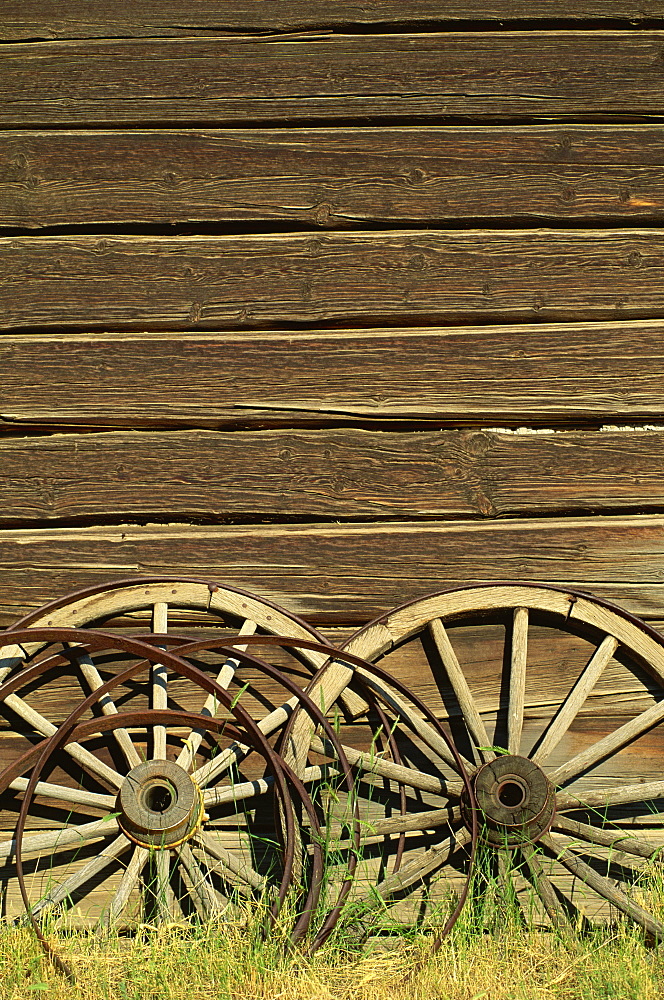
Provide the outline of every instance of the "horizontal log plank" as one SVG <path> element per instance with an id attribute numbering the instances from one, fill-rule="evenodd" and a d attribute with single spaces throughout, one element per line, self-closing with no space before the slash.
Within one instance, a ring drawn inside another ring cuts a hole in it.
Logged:
<path id="1" fill-rule="evenodd" d="M 225 0 L 211 0 L 194 4 L 180 0 L 147 0 L 138 6 L 131 0 L 120 0 L 111 6 L 84 0 L 69 0 L 66 18 L 53 0 L 4 0 L 0 39 L 64 38 L 116 36 L 182 35 L 197 30 L 256 30 L 269 32 L 287 29 L 321 28 L 349 24 L 377 24 L 388 22 L 473 20 L 574 19 L 627 19 L 637 23 L 643 19 L 664 17 L 664 4 L 659 0 L 614 0 L 608 5 L 605 0 L 588 0 L 581 6 L 574 0 L 540 0 L 535 9 L 529 0 L 454 0 L 443 6 L 433 0 L 374 0 L 370 3 L 346 2 L 331 4 L 322 0 L 294 0 L 258 3 L 254 0 L 243 0 L 230 4 Z"/>
<path id="2" fill-rule="evenodd" d="M 0 338 L 0 427 L 20 429 L 25 425 L 148 427 L 188 425 L 204 427 L 329 424 L 347 419 L 403 421 L 428 420 L 460 424 L 549 425 L 585 421 L 608 424 L 663 420 L 664 414 L 664 320 L 607 323 L 551 324 L 435 329 L 290 331 L 259 333 L 175 333 L 142 335 L 130 333 L 7 334 Z"/>
<path id="3" fill-rule="evenodd" d="M 664 129 L 646 126 L 436 127 L 423 128 L 187 130 L 140 131 L 0 132 L 0 225 L 30 228 L 72 224 L 165 224 L 230 220 L 294 220 L 332 228 L 367 221 L 424 221 L 467 218 L 661 218 L 664 210 Z"/>
<path id="4" fill-rule="evenodd" d="M 0 328 L 75 327 L 161 329 L 168 327 L 268 326 L 277 322 L 310 323 L 442 323 L 617 319 L 659 317 L 664 309 L 664 234 L 655 230 L 479 231 L 338 233 L 291 235 L 207 237 L 17 237 L 0 239 Z"/>
<path id="5" fill-rule="evenodd" d="M 306 518 L 489 517 L 585 511 L 664 510 L 664 431 L 497 433 L 477 430 L 398 433 L 348 429 L 320 431 L 270 431 L 225 433 L 212 431 L 130 432 L 0 439 L 0 524 L 49 520 L 150 517 L 173 520 L 195 518 Z"/>
<path id="6" fill-rule="evenodd" d="M 559 116 L 572 121 L 582 115 L 636 116 L 661 115 L 663 31 L 527 31 L 523 32 L 322 35 L 316 38 L 292 37 L 280 40 L 251 37 L 130 39 L 5 44 L 3 48 L 4 73 L 0 81 L 0 124 L 24 127 L 82 123 L 187 124 L 392 116 L 470 116 L 505 119 Z"/>
<path id="7" fill-rule="evenodd" d="M 616 602 L 638 615 L 661 619 L 664 606 L 664 516 L 551 518 L 484 522 L 394 523 L 379 525 L 172 526 L 160 525 L 67 529 L 25 529 L 0 531 L 0 571 L 2 575 L 1 620 L 7 624 L 42 604 L 74 590 L 134 575 L 194 575 L 256 592 L 320 623 L 365 621 L 403 602 L 437 590 L 480 582 L 510 579 L 556 583 L 587 591 Z"/>

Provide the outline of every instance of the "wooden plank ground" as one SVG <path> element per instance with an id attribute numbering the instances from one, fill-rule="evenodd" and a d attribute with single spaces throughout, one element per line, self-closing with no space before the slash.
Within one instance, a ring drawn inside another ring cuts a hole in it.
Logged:
<path id="1" fill-rule="evenodd" d="M 603 513 L 619 510 L 656 511 L 664 509 L 664 431 L 496 433 L 478 430 L 399 433 L 348 428 L 339 430 L 237 432 L 192 431 L 73 434 L 0 440 L 0 488 L 3 498 L 0 523 L 77 519 L 157 517 L 166 509 L 171 519 L 240 519 L 264 517 L 275 519 L 377 519 L 407 517 L 487 517 L 584 512 Z"/>
<path id="2" fill-rule="evenodd" d="M 208 125 L 227 122 L 348 119 L 470 116 L 502 120 L 560 117 L 573 121 L 581 116 L 606 115 L 618 118 L 661 114 L 661 52 L 664 36 L 662 31 L 592 31 L 465 32 L 404 34 L 293 36 L 283 40 L 246 37 L 168 39 L 120 39 L 3 45 L 3 75 L 0 79 L 0 124 L 22 127 L 102 123 L 157 124 L 182 123 Z"/>
<path id="3" fill-rule="evenodd" d="M 540 581 L 585 590 L 618 603 L 639 616 L 661 619 L 664 600 L 664 515 L 590 518 L 537 518 L 487 522 L 408 523 L 327 525 L 160 525 L 1 531 L 2 601 L 0 621 L 9 624 L 32 609 L 76 589 L 130 576 L 187 575 L 251 590 L 321 624 L 363 622 L 403 602 L 442 589 L 495 580 Z"/>
<path id="4" fill-rule="evenodd" d="M 229 220 L 292 221 L 331 228 L 371 222 L 407 222 L 452 219 L 505 219 L 535 217 L 558 219 L 661 219 L 664 208 L 664 129 L 647 126 L 563 126 L 344 128 L 112 131 L 0 132 L 0 225 L 33 228 L 77 224 L 164 224 Z"/>
<path id="5" fill-rule="evenodd" d="M 661 422 L 664 415 L 664 320 L 603 323 L 534 324 L 451 328 L 391 329 L 196 333 L 177 331 L 145 335 L 129 333 L 5 334 L 0 340 L 0 425 L 7 431 L 29 425 L 144 427 L 185 424 L 202 427 L 243 426 L 320 426 L 352 419 L 369 426 L 376 421 L 437 421 L 462 427 L 473 423 L 542 426 L 555 424 Z"/>
<path id="6" fill-rule="evenodd" d="M 137 6 L 132 0 L 120 0 L 112 5 L 101 5 L 90 0 L 70 0 L 65 18 L 52 0 L 4 0 L 0 38 L 6 39 L 168 34 L 186 34 L 194 28 L 214 31 L 251 29 L 267 32 L 286 29 L 315 28 L 356 23 L 379 25 L 383 22 L 478 20 L 492 21 L 548 19 L 624 19 L 635 26 L 645 19 L 664 17 L 664 4 L 659 0 L 614 0 L 609 4 L 604 0 L 588 0 L 581 6 L 574 0 L 542 0 L 535 8 L 529 0 L 491 0 L 483 4 L 475 0 L 453 0 L 443 6 L 430 0 L 375 0 L 371 3 L 344 2 L 332 4 L 319 0 L 281 0 L 269 3 L 244 0 L 230 4 L 223 0 L 208 0 L 204 3 L 185 3 L 180 0 L 150 0 Z"/>
<path id="7" fill-rule="evenodd" d="M 87 327 L 156 329 L 172 327 L 262 326 L 317 323 L 409 325 L 640 318 L 659 317 L 664 309 L 664 236 L 659 230 L 582 230 L 553 230 L 344 233 L 211 237 L 17 237 L 0 239 L 0 328 Z"/>

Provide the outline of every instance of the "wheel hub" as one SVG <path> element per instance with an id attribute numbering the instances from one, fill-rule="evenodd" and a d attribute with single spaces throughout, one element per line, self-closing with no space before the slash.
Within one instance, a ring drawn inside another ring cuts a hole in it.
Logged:
<path id="1" fill-rule="evenodd" d="M 190 839 L 200 827 L 204 818 L 202 792 L 187 772 L 173 761 L 155 760 L 143 763 L 132 769 L 126 777 L 118 795 L 117 803 L 120 814 L 118 822 L 124 833 L 137 844 L 150 848 L 169 850 Z"/>
<path id="2" fill-rule="evenodd" d="M 548 830 L 552 822 L 555 810 L 555 795 L 553 787 L 543 771 L 529 759 L 513 755 L 503 755 L 481 766 L 471 779 L 477 803 L 480 837 L 486 843 L 511 847 L 526 842 L 534 842 Z M 462 814 L 467 827 L 472 829 L 472 811 L 465 791 L 462 800 Z"/>

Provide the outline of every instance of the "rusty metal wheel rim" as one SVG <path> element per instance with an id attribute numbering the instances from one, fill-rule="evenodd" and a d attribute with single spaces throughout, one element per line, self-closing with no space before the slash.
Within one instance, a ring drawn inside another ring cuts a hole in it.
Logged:
<path id="1" fill-rule="evenodd" d="M 437 752 L 441 743 L 446 747 L 460 780 L 459 793 L 463 789 L 467 799 L 468 831 L 467 845 L 469 852 L 469 862 L 464 882 L 451 913 L 435 936 L 431 949 L 436 952 L 451 931 L 459 917 L 467 898 L 473 875 L 478 835 L 478 823 L 474 806 L 475 797 L 469 774 L 453 742 L 423 701 L 397 679 L 389 675 L 378 666 L 346 650 L 339 650 L 334 658 L 335 662 L 352 666 L 355 672 L 349 684 L 361 701 L 366 698 L 368 705 L 379 707 L 381 718 L 385 718 L 383 708 L 394 710 L 395 702 L 388 692 L 390 688 L 398 692 L 401 702 L 396 701 L 396 708 L 403 709 L 403 699 L 408 700 L 430 726 L 429 735 L 415 728 L 430 750 Z M 323 664 L 308 687 L 311 692 L 322 691 L 331 664 Z M 392 880 L 397 884 L 404 881 L 399 875 L 403 844 L 403 834 L 400 834 Z M 297 710 L 288 721 L 285 738 L 290 738 L 304 720 Z M 360 901 L 361 906 L 380 898 L 380 886 L 371 889 Z M 407 786 L 413 780 L 413 776 L 401 775 L 401 779 Z M 450 837 L 450 853 L 454 853 L 459 847 Z M 403 720 L 408 726 L 413 724 L 407 713 Z M 394 743 L 391 731 L 388 742 L 391 748 Z M 376 767 L 376 762 L 372 761 L 363 766 Z"/>

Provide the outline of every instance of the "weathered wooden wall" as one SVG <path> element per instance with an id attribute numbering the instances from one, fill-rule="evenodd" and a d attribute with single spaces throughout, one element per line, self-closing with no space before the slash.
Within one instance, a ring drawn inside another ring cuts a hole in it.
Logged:
<path id="1" fill-rule="evenodd" d="M 73 588 L 136 573 L 196 574 L 255 590 L 326 626 L 351 626 L 418 594 L 456 584 L 504 578 L 567 583 L 612 599 L 655 622 L 664 618 L 664 128 L 664 2 L 597 3 L 543 2 L 457 0 L 443 7 L 428 0 L 377 0 L 373 3 L 255 2 L 188 4 L 178 0 L 110 4 L 7 0 L 0 15 L 0 367 L 0 624 Z"/>

